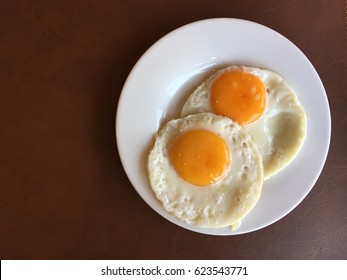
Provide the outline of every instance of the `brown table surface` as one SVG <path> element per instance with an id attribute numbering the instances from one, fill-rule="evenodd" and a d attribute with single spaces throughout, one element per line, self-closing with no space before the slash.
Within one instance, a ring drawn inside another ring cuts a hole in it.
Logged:
<path id="1" fill-rule="evenodd" d="M 347 125 L 347 43 L 345 1 L 279 1 L 275 0 L 259 1 L 144 1 L 66 1 L 0 1 L 0 244 L 0 259 L 347 259 L 347 150 L 346 145 Z M 144 51 L 165 34 L 187 23 L 213 17 L 229 17 L 246 19 L 263 24 L 283 34 L 301 49 L 311 61 L 324 83 L 330 104 L 332 117 L 332 138 L 327 162 L 316 185 L 302 203 L 283 219 L 264 229 L 243 235 L 222 237 L 199 234 L 181 228 L 167 221 L 156 213 L 144 202 L 131 185 L 120 162 L 115 139 L 115 119 L 118 99 L 123 85 L 131 69 Z"/>

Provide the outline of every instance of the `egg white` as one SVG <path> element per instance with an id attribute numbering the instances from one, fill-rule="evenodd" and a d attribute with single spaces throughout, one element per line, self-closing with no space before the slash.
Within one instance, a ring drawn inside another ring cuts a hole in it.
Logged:
<path id="1" fill-rule="evenodd" d="M 155 143 L 148 157 L 148 172 L 150 185 L 157 198 L 166 210 L 180 220 L 192 225 L 205 228 L 217 228 L 239 223 L 242 218 L 254 207 L 260 197 L 263 180 L 263 168 L 260 154 L 255 144 L 244 128 L 228 118 L 209 113 L 201 113 L 169 121 L 164 127 L 159 130 L 155 137 Z M 230 150 L 231 156 L 231 165 L 221 180 L 209 186 L 199 187 L 189 183 L 179 176 L 170 162 L 169 155 L 170 144 L 180 135 L 192 129 L 204 129 L 215 133 L 225 140 Z"/>
<path id="2" fill-rule="evenodd" d="M 291 162 L 296 156 L 300 150 L 304 142 L 306 135 L 306 114 L 294 91 L 282 77 L 278 74 L 268 70 L 251 67 L 239 66 L 232 66 L 218 71 L 200 85 L 190 96 L 184 105 L 181 113 L 181 117 L 202 112 L 214 112 L 210 103 L 211 87 L 215 79 L 227 71 L 234 69 L 239 69 L 257 76 L 265 85 L 267 92 L 267 99 L 265 111 L 259 119 L 252 123 L 245 126 L 249 133 L 253 138 L 261 154 L 264 168 L 264 176 L 265 180 L 269 178 L 281 170 Z"/>

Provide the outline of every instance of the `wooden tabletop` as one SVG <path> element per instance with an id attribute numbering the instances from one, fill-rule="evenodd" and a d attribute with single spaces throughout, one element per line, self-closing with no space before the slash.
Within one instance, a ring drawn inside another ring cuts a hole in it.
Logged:
<path id="1" fill-rule="evenodd" d="M 347 25 L 345 1 L 279 1 L 275 0 L 259 1 L 161 1 L 157 0 L 121 1 L 104 0 L 96 1 L 0 1 L 0 259 L 347 259 L 347 151 L 346 147 L 347 125 Z M 236 236 L 210 236 L 189 231 L 167 221 L 150 208 L 136 192 L 126 176 L 118 155 L 115 136 L 115 119 L 118 99 L 128 74 L 141 55 L 162 36 L 183 25 L 199 20 L 216 17 L 225 17 L 247 19 L 267 26 L 281 33 L 299 47 L 314 65 L 326 89 L 332 116 L 332 138 L 327 161 L 321 175 L 311 192 L 297 208 L 275 224 L 255 232 Z"/>

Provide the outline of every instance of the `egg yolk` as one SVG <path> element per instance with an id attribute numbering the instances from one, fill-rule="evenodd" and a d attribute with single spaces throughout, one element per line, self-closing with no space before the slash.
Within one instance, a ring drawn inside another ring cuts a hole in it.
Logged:
<path id="1" fill-rule="evenodd" d="M 206 186 L 214 183 L 223 177 L 230 164 L 230 152 L 227 143 L 218 135 L 212 132 L 204 130 L 191 130 L 179 136 L 174 142 L 170 149 L 169 153 L 171 162 L 177 172 L 183 179 L 192 184 L 198 186 Z"/>
<path id="2" fill-rule="evenodd" d="M 213 82 L 211 90 L 211 105 L 214 112 L 220 115 L 226 116 L 242 125 L 251 123 L 258 119 L 263 114 L 266 103 L 266 90 L 262 81 L 254 75 L 240 70 L 232 70 L 224 73 Z"/>

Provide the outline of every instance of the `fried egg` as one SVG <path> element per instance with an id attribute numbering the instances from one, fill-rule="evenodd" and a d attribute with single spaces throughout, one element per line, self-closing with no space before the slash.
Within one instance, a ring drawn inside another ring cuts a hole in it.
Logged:
<path id="1" fill-rule="evenodd" d="M 218 71 L 200 85 L 190 96 L 184 105 L 181 113 L 181 117 L 202 112 L 210 112 L 228 117 L 245 127 L 253 138 L 261 154 L 264 168 L 264 178 L 267 179 L 278 172 L 290 163 L 298 153 L 302 146 L 306 135 L 306 114 L 297 97 L 294 91 L 280 75 L 271 71 L 257 68 L 241 66 L 232 66 Z"/>
<path id="2" fill-rule="evenodd" d="M 240 221 L 255 205 L 260 197 L 263 180 L 263 168 L 260 154 L 254 142 L 244 128 L 228 118 L 210 113 L 202 113 L 188 116 L 170 121 L 157 132 L 154 145 L 149 154 L 147 165 L 150 185 L 157 198 L 168 212 L 180 220 L 192 225 L 205 228 L 217 228 L 232 225 L 237 225 Z"/>

